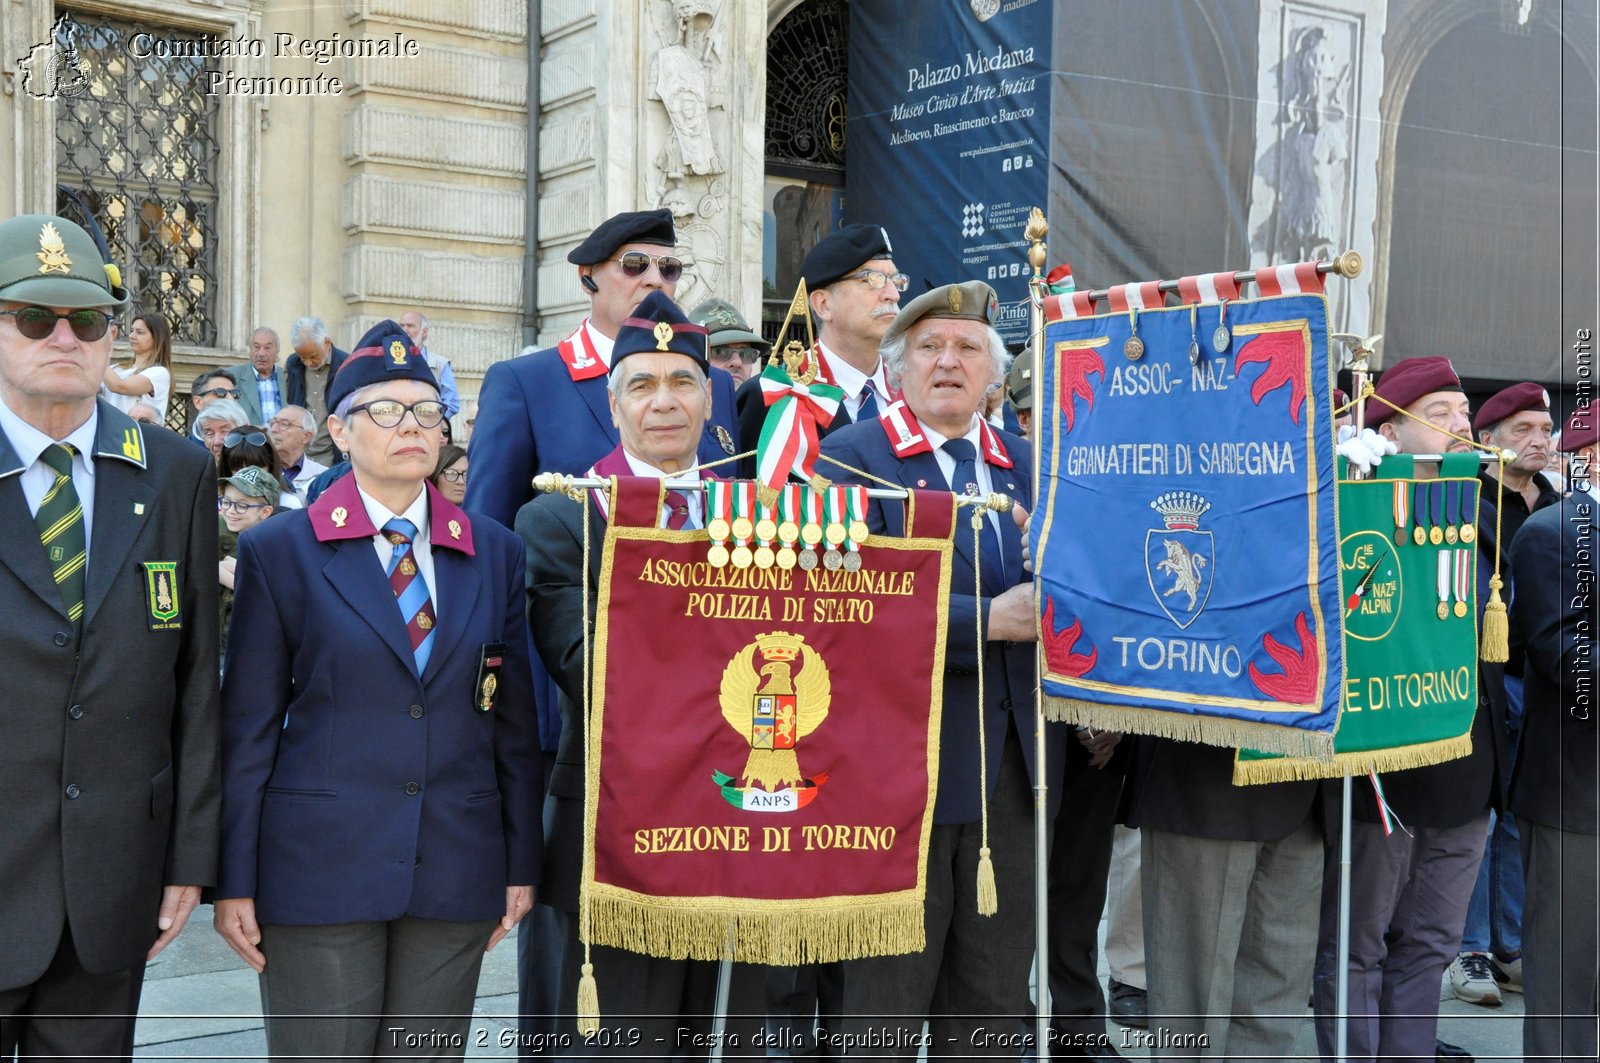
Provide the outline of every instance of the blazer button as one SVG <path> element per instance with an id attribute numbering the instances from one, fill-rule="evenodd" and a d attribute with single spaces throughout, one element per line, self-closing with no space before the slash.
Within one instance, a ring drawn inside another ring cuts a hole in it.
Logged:
<path id="1" fill-rule="evenodd" d="M 79 797 L 81 792 L 79 788 L 76 784 L 68 784 L 65 789 L 65 796 L 69 799 L 75 800 Z"/>
<path id="2" fill-rule="evenodd" d="M 64 647 L 68 645 L 70 641 L 69 634 L 59 631 L 53 637 L 54 644 L 60 647 Z"/>
<path id="3" fill-rule="evenodd" d="M 410 717 L 414 719 L 419 719 L 423 717 L 424 713 L 423 707 L 419 705 L 414 705 L 410 707 L 409 712 Z"/>
<path id="4" fill-rule="evenodd" d="M 69 708 L 68 713 L 69 717 L 74 720 L 82 719 L 84 712 L 82 705 L 74 705 Z"/>
<path id="5" fill-rule="evenodd" d="M 421 786 L 415 782 L 408 782 L 404 788 L 404 792 L 409 796 L 415 796 L 421 792 Z"/>

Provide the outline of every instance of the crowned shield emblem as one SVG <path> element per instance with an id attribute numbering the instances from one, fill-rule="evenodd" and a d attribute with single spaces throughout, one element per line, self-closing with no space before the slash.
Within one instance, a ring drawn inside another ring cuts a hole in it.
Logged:
<path id="1" fill-rule="evenodd" d="M 795 753 L 800 742 L 826 719 L 831 703 L 831 683 L 827 667 L 815 649 L 805 643 L 803 636 L 781 632 L 759 635 L 756 641 L 737 652 L 724 671 L 719 698 L 725 720 L 749 742 L 750 754 L 741 776 L 746 783 L 772 792 L 805 782 Z"/>
<path id="2" fill-rule="evenodd" d="M 1206 606 L 1214 579 L 1215 565 L 1215 544 L 1212 532 L 1200 527 L 1201 518 L 1210 508 L 1210 503 L 1198 494 L 1188 491 L 1172 491 L 1159 496 L 1149 504 L 1162 518 L 1162 527 L 1147 530 L 1145 550 L 1147 580 L 1156 603 L 1180 629 L 1185 629 L 1197 619 Z"/>

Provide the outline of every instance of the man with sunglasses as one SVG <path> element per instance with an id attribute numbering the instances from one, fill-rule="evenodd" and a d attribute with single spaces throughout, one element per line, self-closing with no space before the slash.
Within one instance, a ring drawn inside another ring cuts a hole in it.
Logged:
<path id="1" fill-rule="evenodd" d="M 725 369 L 739 386 L 761 371 L 760 362 L 770 352 L 771 344 L 754 332 L 730 301 L 711 297 L 690 310 L 688 316 L 692 322 L 708 329 L 710 341 L 710 365 Z"/>
<path id="2" fill-rule="evenodd" d="M 241 401 L 241 391 L 233 372 L 227 369 L 210 369 L 200 373 L 191 385 L 190 400 L 195 412 L 191 416 L 190 437 L 198 442 L 204 442 L 199 425 L 199 414 L 208 406 L 220 400 Z"/>
<path id="3" fill-rule="evenodd" d="M 806 255 L 800 267 L 807 289 L 810 308 L 818 324 L 817 343 L 813 351 L 819 381 L 840 386 L 845 398 L 830 424 L 818 426 L 819 437 L 852 423 L 877 417 L 897 396 L 890 392 L 878 348 L 895 317 L 908 278 L 896 269 L 887 232 L 878 225 L 850 224 L 820 240 Z M 758 379 L 743 384 L 737 394 L 740 452 L 756 449 L 767 408 Z M 739 476 L 755 477 L 754 456 L 741 462 Z"/>
<path id="4" fill-rule="evenodd" d="M 684 265 L 674 254 L 676 235 L 670 210 L 619 213 L 601 224 L 567 256 L 591 305 L 590 314 L 560 344 L 489 366 L 480 391 L 477 421 L 469 446 L 470 477 L 464 506 L 512 528 L 518 510 L 533 497 L 532 478 L 542 471 L 579 475 L 619 445 L 620 437 L 612 418 L 607 382 L 614 340 L 640 304 L 654 291 L 672 297 Z M 565 932 L 562 913 L 540 904 L 519 936 L 519 1015 L 555 1015 Z M 721 460 L 734 454 L 734 381 L 724 370 L 710 368 L 711 410 L 698 440 L 698 461 Z M 555 684 L 536 657 L 532 666 L 547 779 L 558 745 L 561 729 Z M 554 1019 L 524 1019 L 524 1033 L 554 1031 Z"/>
<path id="5" fill-rule="evenodd" d="M 23 1058 L 130 1058 L 144 966 L 178 934 L 215 873 L 218 825 L 216 489 L 212 462 L 170 433 L 149 431 L 97 397 L 115 336 L 108 323 L 129 297 L 86 231 L 64 218 L 28 214 L 0 223 L 0 541 L 0 606 L 9 620 L 0 634 L 0 663 L 10 684 L 0 711 L 0 746 L 7 752 L 0 804 L 0 1045 L 15 1046 Z"/>

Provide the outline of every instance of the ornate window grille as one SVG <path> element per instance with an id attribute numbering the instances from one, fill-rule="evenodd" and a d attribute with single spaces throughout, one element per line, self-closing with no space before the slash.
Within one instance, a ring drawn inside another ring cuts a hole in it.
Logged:
<path id="1" fill-rule="evenodd" d="M 769 37 L 767 54 L 766 169 L 775 174 L 831 184 L 843 184 L 845 162 L 848 6 L 845 0 L 808 0 L 782 19 Z"/>
<path id="2" fill-rule="evenodd" d="M 163 313 L 170 322 L 175 342 L 210 347 L 217 346 L 217 239 L 220 227 L 217 173 L 220 150 L 218 130 L 219 97 L 205 95 L 205 76 L 217 60 L 193 56 L 129 54 L 133 36 L 153 29 L 74 10 L 69 13 L 79 28 L 78 51 L 87 83 L 84 91 L 58 98 L 56 120 L 58 212 L 83 222 L 87 212 L 103 234 L 133 298 L 127 314 Z M 154 34 L 164 41 L 198 38 L 164 26 Z"/>

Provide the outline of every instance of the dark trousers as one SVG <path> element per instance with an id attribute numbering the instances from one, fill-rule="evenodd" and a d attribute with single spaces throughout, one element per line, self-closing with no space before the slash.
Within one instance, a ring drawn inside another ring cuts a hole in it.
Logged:
<path id="1" fill-rule="evenodd" d="M 977 914 L 976 877 L 982 840 L 980 823 L 934 825 L 928 849 L 925 913 L 926 947 L 921 953 L 849 961 L 845 966 L 845 1030 L 859 1046 L 849 1053 L 877 1059 L 917 1060 L 924 1019 L 929 1027 L 928 1058 L 1017 1057 L 1018 1048 L 985 1041 L 980 1030 L 1004 1036 L 1019 1033 L 1031 1010 L 1028 984 L 1034 953 L 1034 883 L 1033 804 L 1022 751 L 1014 729 L 1009 727 L 995 789 L 988 803 L 989 842 L 998 892 L 998 911 L 990 917 Z"/>
<path id="2" fill-rule="evenodd" d="M 844 1004 L 843 997 L 844 963 L 828 963 L 770 968 L 767 982 L 767 1026 L 773 1037 L 770 1054 L 781 1057 L 804 1056 L 833 1059 L 842 1057 L 842 1050 L 826 1037 L 817 1038 L 817 1030 L 837 1032 L 842 1029 Z"/>
<path id="3" fill-rule="evenodd" d="M 1049 856 L 1048 917 L 1049 962 L 1048 975 L 1053 1028 L 1080 1045 L 1084 1038 L 1100 1039 L 1105 1037 L 1105 996 L 1098 977 L 1098 928 L 1107 893 L 1115 817 L 1124 776 L 1085 766 L 1076 769 L 1068 763 Z"/>
<path id="4" fill-rule="evenodd" d="M 260 982 L 268 1052 L 272 1058 L 390 1057 L 460 1059 L 466 1050 L 484 947 L 497 921 L 452 922 L 404 917 L 393 921 L 314 926 L 261 925 L 261 949 L 267 960 Z"/>
<path id="5" fill-rule="evenodd" d="M 1525 866 L 1528 874 L 1523 927 L 1523 970 L 1525 1001 L 1523 1053 L 1527 1059 L 1592 1060 L 1596 1059 L 1597 987 L 1600 983 L 1597 960 L 1597 835 L 1572 832 L 1520 819 Z"/>
<path id="6" fill-rule="evenodd" d="M 519 925 L 517 943 L 518 1001 L 518 1028 L 524 1034 L 542 1035 L 541 1043 L 547 1043 L 555 1035 L 560 998 L 560 982 L 564 967 L 563 956 L 567 936 L 567 913 L 553 906 L 537 902 Z M 555 759 L 555 752 L 542 752 L 544 786 L 543 792 L 547 794 Z M 546 838 L 551 835 L 546 824 Z"/>
<path id="7" fill-rule="evenodd" d="M 1351 825 L 1350 951 L 1348 965 L 1348 1060 L 1427 1058 L 1435 1049 L 1441 979 L 1459 949 L 1467 910 L 1487 836 L 1487 811 L 1464 825 L 1448 828 L 1414 827 L 1385 836 L 1382 825 L 1356 820 Z M 1337 916 L 1339 843 L 1337 829 L 1328 843 L 1328 873 L 1323 885 L 1319 942 L 1314 981 L 1318 1049 L 1326 1060 L 1333 1058 L 1336 1041 Z"/>
<path id="8" fill-rule="evenodd" d="M 0 1059 L 9 1059 L 14 1051 L 20 1060 L 55 1058 L 83 1058 L 130 1059 L 132 1055 L 135 1021 L 141 995 L 144 965 L 104 974 L 85 972 L 78 958 L 69 927 L 64 925 L 57 951 L 41 978 L 30 984 L 0 991 Z"/>

